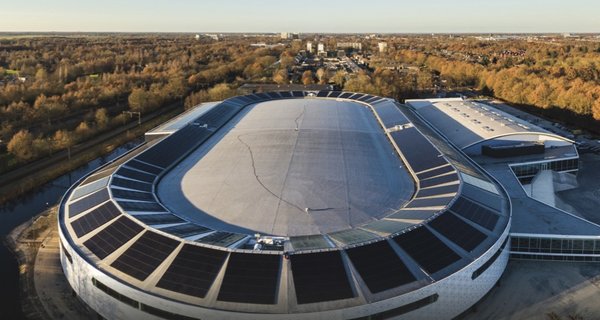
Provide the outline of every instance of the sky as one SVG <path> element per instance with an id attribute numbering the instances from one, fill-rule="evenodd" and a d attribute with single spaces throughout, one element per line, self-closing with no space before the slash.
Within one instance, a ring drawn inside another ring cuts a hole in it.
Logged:
<path id="1" fill-rule="evenodd" d="M 104 0 L 100 1 L 78 0 L 0 0 L 0 32 L 29 31 L 96 32 L 275 32 L 326 33 L 473 33 L 600 32 L 600 0 L 453 0 L 369 0 L 365 1 L 339 0 L 306 0 L 296 1 L 274 0 L 168 0 Z"/>

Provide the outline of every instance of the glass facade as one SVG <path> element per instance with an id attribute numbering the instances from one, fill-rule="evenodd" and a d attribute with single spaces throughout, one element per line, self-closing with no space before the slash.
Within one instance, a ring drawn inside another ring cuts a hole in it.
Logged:
<path id="1" fill-rule="evenodd" d="M 511 239 L 511 256 L 516 257 L 516 255 L 522 256 L 521 253 L 540 253 L 562 255 L 579 255 L 583 256 L 600 255 L 600 240 L 592 239 L 570 239 L 548 238 L 518 237 L 513 236 Z"/>
<path id="2" fill-rule="evenodd" d="M 577 170 L 579 167 L 579 161 L 576 157 L 576 159 L 572 159 L 562 160 L 547 162 L 527 164 L 519 165 L 515 165 L 511 166 L 512 170 L 518 178 L 526 178 L 535 176 L 540 170 L 551 170 L 559 172 Z"/>

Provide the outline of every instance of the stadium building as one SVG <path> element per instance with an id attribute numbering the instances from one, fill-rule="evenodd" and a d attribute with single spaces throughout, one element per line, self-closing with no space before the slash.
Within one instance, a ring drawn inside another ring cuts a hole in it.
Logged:
<path id="1" fill-rule="evenodd" d="M 100 316 L 109 319 L 349 319 L 427 318 L 450 319 L 468 310 L 495 285 L 505 269 L 510 254 L 533 258 L 576 256 L 582 259 L 596 259 L 595 235 L 600 234 L 598 226 L 556 210 L 530 197 L 522 186 L 538 173 L 550 168 L 571 176 L 577 169 L 577 153 L 571 141 L 536 128 L 483 105 L 459 100 L 413 100 L 402 106 L 391 99 L 357 93 L 333 91 L 253 93 L 199 106 L 148 133 L 144 144 L 78 181 L 62 199 L 59 214 L 62 268 L 75 293 Z M 533 239 L 552 239 L 549 251 L 532 253 Z M 575 246 L 574 238 L 582 241 L 582 251 L 565 255 L 564 246 Z M 593 241 L 591 252 L 583 249 L 588 240 Z M 560 244 L 558 251 L 551 248 L 557 238 Z"/>

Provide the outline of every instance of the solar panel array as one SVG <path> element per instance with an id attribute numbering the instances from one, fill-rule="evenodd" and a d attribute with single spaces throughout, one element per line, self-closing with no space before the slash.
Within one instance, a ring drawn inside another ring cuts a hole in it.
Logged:
<path id="1" fill-rule="evenodd" d="M 84 245 L 99 258 L 103 259 L 115 251 L 142 231 L 143 227 L 132 220 L 124 216 L 119 218 L 85 242 Z"/>
<path id="2" fill-rule="evenodd" d="M 371 292 L 376 293 L 406 284 L 416 280 L 416 279 L 401 260 L 387 241 L 385 240 L 374 243 L 345 250 L 353 264 Z"/>
<path id="3" fill-rule="evenodd" d="M 472 226 L 462 220 L 450 212 L 445 212 L 431 221 L 429 225 L 434 229 L 450 240 L 458 245 L 465 250 L 469 252 L 473 251 L 474 249 L 486 239 L 486 235 Z"/>
<path id="4" fill-rule="evenodd" d="M 210 288 L 223 265 L 227 256 L 227 252 L 186 244 L 185 244 L 174 260 L 158 282 L 157 287 L 189 295 L 203 298 Z"/>
<path id="5" fill-rule="evenodd" d="M 91 194 L 88 196 L 70 204 L 69 207 L 69 217 L 73 217 L 94 207 L 110 199 L 108 190 L 105 188 Z"/>
<path id="6" fill-rule="evenodd" d="M 112 267 L 141 281 L 145 280 L 164 260 L 168 255 L 172 253 L 179 243 L 179 241 L 163 236 L 155 232 L 147 231 L 111 264 Z"/>
<path id="7" fill-rule="evenodd" d="M 111 202 L 107 202 L 82 216 L 76 220 L 70 223 L 77 237 L 81 237 L 120 215 L 121 213 L 115 205 Z"/>
<path id="8" fill-rule="evenodd" d="M 264 304 L 275 304 L 277 301 L 277 296 L 282 255 L 257 254 L 247 253 L 231 253 L 217 300 L 232 302 Z"/>
<path id="9" fill-rule="evenodd" d="M 450 209 L 454 212 L 475 223 L 491 231 L 495 228 L 499 217 L 495 212 L 476 203 L 462 196 L 457 199 L 457 200 Z"/>
<path id="10" fill-rule="evenodd" d="M 329 251 L 327 252 L 322 252 L 303 254 L 295 254 L 290 256 L 294 285 L 296 293 L 297 303 L 302 304 L 351 298 L 355 296 L 349 281 L 340 251 Z"/>
<path id="11" fill-rule="evenodd" d="M 462 258 L 451 249 L 447 245 L 424 226 L 422 226 L 415 229 L 397 236 L 392 239 L 417 262 L 427 273 L 432 274 L 439 271 Z"/>

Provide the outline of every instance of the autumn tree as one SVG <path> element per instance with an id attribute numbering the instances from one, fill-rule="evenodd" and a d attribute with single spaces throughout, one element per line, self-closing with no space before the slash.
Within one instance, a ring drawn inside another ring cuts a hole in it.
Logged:
<path id="1" fill-rule="evenodd" d="M 106 108 L 99 108 L 95 113 L 95 117 L 94 115 L 95 122 L 98 128 L 103 129 L 104 129 L 108 126 L 110 118 L 109 117 L 108 112 Z"/>
<path id="2" fill-rule="evenodd" d="M 313 75 L 312 71 L 308 70 L 303 72 L 301 80 L 304 85 L 309 85 L 314 83 Z"/>
<path id="3" fill-rule="evenodd" d="M 289 83 L 289 78 L 287 69 L 279 69 L 275 71 L 273 77 L 273 81 L 277 83 L 278 84 L 284 84 Z"/>
<path id="4" fill-rule="evenodd" d="M 33 144 L 34 139 L 31 133 L 27 130 L 21 130 L 12 137 L 7 146 L 8 152 L 15 156 L 18 160 L 23 162 L 31 159 L 36 156 Z"/>

